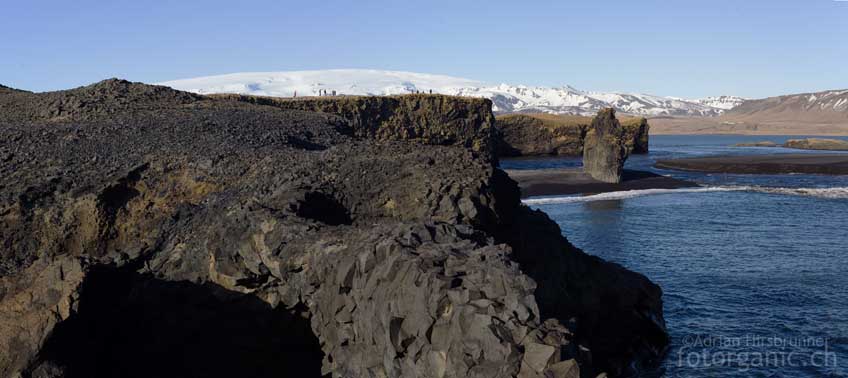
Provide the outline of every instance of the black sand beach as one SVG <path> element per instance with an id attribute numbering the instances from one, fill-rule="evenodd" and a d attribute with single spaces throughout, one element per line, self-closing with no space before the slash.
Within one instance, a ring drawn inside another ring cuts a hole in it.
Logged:
<path id="1" fill-rule="evenodd" d="M 582 194 L 593 194 L 617 191 L 648 189 L 669 189 L 699 186 L 694 183 L 643 171 L 629 170 L 624 170 L 622 182 L 617 184 L 606 183 L 595 180 L 580 169 L 572 168 L 564 169 L 516 170 L 507 170 L 508 175 L 514 180 L 518 182 L 521 189 L 522 198 L 536 196 Z"/>
<path id="2" fill-rule="evenodd" d="M 724 173 L 757 174 L 780 174 L 799 173 L 837 175 L 848 175 L 848 154 L 776 154 L 774 155 L 742 156 L 729 156 L 660 160 L 656 164 L 656 168 L 694 171 Z"/>

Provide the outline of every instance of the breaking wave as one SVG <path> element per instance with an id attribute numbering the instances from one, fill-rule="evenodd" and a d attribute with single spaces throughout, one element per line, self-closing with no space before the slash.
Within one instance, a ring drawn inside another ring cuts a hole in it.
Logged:
<path id="1" fill-rule="evenodd" d="M 748 191 L 772 194 L 778 194 L 804 196 L 832 199 L 843 199 L 848 198 L 848 187 L 816 188 L 793 188 L 771 187 L 749 187 Z"/>
<path id="2" fill-rule="evenodd" d="M 584 196 L 572 195 L 566 196 L 531 198 L 521 200 L 526 205 L 560 204 L 623 199 L 655 195 L 685 193 L 728 192 L 740 191 L 784 195 L 804 196 L 831 199 L 848 199 L 848 187 L 816 188 L 797 188 L 753 186 L 712 186 L 706 187 L 667 189 L 652 189 L 621 191 Z"/>

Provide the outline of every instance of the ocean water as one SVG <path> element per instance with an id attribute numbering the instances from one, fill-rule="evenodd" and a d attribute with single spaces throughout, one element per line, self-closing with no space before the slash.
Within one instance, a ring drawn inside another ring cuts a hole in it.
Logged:
<path id="1" fill-rule="evenodd" d="M 599 195 L 532 198 L 525 202 L 544 211 L 561 226 L 564 236 L 581 249 L 646 275 L 663 288 L 665 318 L 672 342 L 667 356 L 658 367 L 642 374 L 649 377 L 848 377 L 848 176 L 792 175 L 736 175 L 665 171 L 651 168 L 657 158 L 738 154 L 803 153 L 808 152 L 778 148 L 736 148 L 729 145 L 742 142 L 765 140 L 780 142 L 788 137 L 706 136 L 652 136 L 650 155 L 632 157 L 627 168 L 648 170 L 701 183 L 701 188 L 608 193 Z M 579 159 L 528 159 L 503 161 L 504 168 L 520 169 L 579 166 Z"/>

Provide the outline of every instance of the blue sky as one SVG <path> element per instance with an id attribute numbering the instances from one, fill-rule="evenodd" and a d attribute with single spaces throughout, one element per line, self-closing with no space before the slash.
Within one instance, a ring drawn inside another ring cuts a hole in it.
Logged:
<path id="1" fill-rule="evenodd" d="M 756 97 L 848 87 L 848 3 L 831 0 L 591 1 L 333 1 L 159 1 L 22 1 L 0 0 L 0 84 L 36 91 L 64 89 L 112 77 L 148 82 L 245 71 L 276 71 L 339 68 L 373 68 L 444 74 L 492 82 L 553 86 L 567 84 L 586 90 L 640 92 L 691 98 L 724 94 Z"/>

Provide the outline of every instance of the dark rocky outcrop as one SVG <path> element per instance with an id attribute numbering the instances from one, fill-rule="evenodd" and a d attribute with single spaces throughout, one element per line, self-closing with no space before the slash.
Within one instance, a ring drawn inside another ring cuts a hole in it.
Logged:
<path id="1" fill-rule="evenodd" d="M 487 99 L 438 95 L 424 95 L 418 94 L 387 96 L 355 96 L 286 98 L 225 94 L 221 94 L 214 97 L 230 99 L 263 105 L 268 105 L 287 110 L 298 110 L 327 113 L 337 115 L 347 120 L 357 136 L 380 140 L 415 140 L 430 144 L 463 146 L 493 157 L 495 145 L 493 129 L 495 118 L 491 111 L 483 111 L 491 108 L 491 101 Z"/>
<path id="2" fill-rule="evenodd" d="M 0 122 L 25 122 L 36 119 L 46 122 L 59 122 L 65 120 L 85 121 L 101 117 L 107 117 L 112 114 L 135 113 L 154 110 L 163 107 L 188 104 L 198 101 L 201 96 L 185 92 L 176 91 L 166 87 L 149 85 L 139 86 L 124 80 L 110 79 L 87 86 L 69 90 L 41 93 L 36 93 L 14 90 L 0 97 L 0 109 L 4 109 L 0 116 Z"/>
<path id="3" fill-rule="evenodd" d="M 597 181 L 580 168 L 546 168 L 544 169 L 514 169 L 505 171 L 512 179 L 518 182 L 523 197 L 552 196 L 573 195 L 590 193 L 595 194 L 635 190 L 658 189 L 674 189 L 700 186 L 697 183 L 678 179 L 646 171 L 632 170 L 625 169 L 622 174 L 622 181 L 618 183 L 606 183 Z"/>
<path id="4" fill-rule="evenodd" d="M 658 160 L 655 165 L 656 168 L 678 170 L 721 173 L 754 174 L 814 174 L 837 175 L 848 175 L 848 155 L 828 153 L 829 154 L 781 154 L 703 157 Z"/>
<path id="5" fill-rule="evenodd" d="M 0 85 L 0 93 L 21 92 L 25 92 L 14 88 L 12 88 L 8 87 L 1 84 Z"/>
<path id="6" fill-rule="evenodd" d="M 551 155 L 570 156 L 582 156 L 586 135 L 591 126 L 592 117 L 544 114 L 508 114 L 497 117 L 496 125 L 499 132 L 498 155 L 505 157 Z M 628 117 L 623 119 L 621 123 L 625 133 L 626 146 L 633 154 L 643 154 L 649 152 L 649 127 L 647 119 L 641 118 Z"/>
<path id="7" fill-rule="evenodd" d="M 543 114 L 534 115 L 518 114 L 497 116 L 496 126 L 500 135 L 500 140 L 498 146 L 498 155 L 505 157 L 520 156 L 553 155 L 578 156 L 582 154 L 583 142 L 590 119 L 586 120 L 581 117 L 568 117 Z"/>
<path id="8" fill-rule="evenodd" d="M 807 138 L 805 139 L 792 139 L 788 140 L 784 143 L 783 147 L 796 149 L 817 150 L 848 151 L 848 141 L 839 139 L 811 138 Z"/>
<path id="9" fill-rule="evenodd" d="M 647 119 L 642 117 L 637 118 L 629 117 L 627 118 L 623 118 L 620 122 L 624 130 L 625 136 L 625 144 L 627 147 L 630 154 L 645 154 L 649 153 L 649 138 L 650 126 Z"/>
<path id="10" fill-rule="evenodd" d="M 620 183 L 624 164 L 628 156 L 628 149 L 625 141 L 626 135 L 615 115 L 615 109 L 609 108 L 600 111 L 594 119 L 586 137 L 583 155 L 583 170 L 597 180 L 609 183 Z"/>
<path id="11" fill-rule="evenodd" d="M 774 142 L 770 141 L 760 141 L 758 142 L 752 142 L 738 143 L 733 145 L 733 147 L 779 147 L 780 145 Z"/>
<path id="12" fill-rule="evenodd" d="M 448 124 L 465 127 L 446 139 L 412 125 L 418 137 L 392 136 L 386 127 L 332 114 L 281 109 L 228 98 L 203 97 L 154 86 L 112 80 L 74 90 L 39 94 L 20 92 L 0 94 L 0 132 L 10 142 L 0 144 L 0 377 L 296 376 L 373 377 L 592 377 L 604 370 L 613 376 L 625 374 L 638 362 L 659 358 L 667 342 L 662 315 L 661 290 L 644 277 L 573 248 L 546 215 L 521 205 L 517 185 L 483 152 L 494 131 L 486 120 L 491 104 L 439 97 L 414 101 L 442 103 L 442 110 L 431 110 Z M 392 107 L 375 99 L 364 102 L 363 114 L 377 114 Z M 444 115 L 443 109 L 466 109 Z"/>
<path id="13" fill-rule="evenodd" d="M 33 262 L 13 275 L 4 275 L 0 280 L 0 373 L 5 377 L 14 377 L 22 371 L 39 352 L 58 324 L 69 319 L 76 310 L 85 273 L 80 260 L 70 256 L 60 256 L 52 259 L 44 259 Z M 7 243 L 4 247 L 4 253 L 8 247 Z"/>

